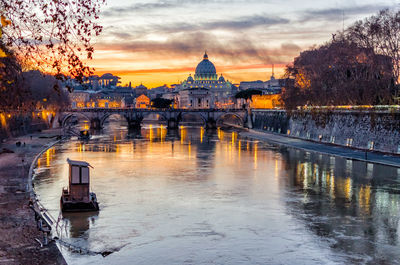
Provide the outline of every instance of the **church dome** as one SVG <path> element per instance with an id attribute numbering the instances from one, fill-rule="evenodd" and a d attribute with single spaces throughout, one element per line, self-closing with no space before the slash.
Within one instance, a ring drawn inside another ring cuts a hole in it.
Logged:
<path id="1" fill-rule="evenodd" d="M 225 80 L 222 74 L 221 75 L 218 80 L 220 82 L 225 82 Z"/>
<path id="2" fill-rule="evenodd" d="M 194 80 L 192 76 L 190 74 L 187 80 L 187 82 L 191 83 L 195 81 Z"/>
<path id="3" fill-rule="evenodd" d="M 195 75 L 196 79 L 216 79 L 217 77 L 216 73 L 216 69 L 214 65 L 211 61 L 208 60 L 208 56 L 207 53 L 205 53 L 202 61 L 198 64 L 196 68 Z"/>

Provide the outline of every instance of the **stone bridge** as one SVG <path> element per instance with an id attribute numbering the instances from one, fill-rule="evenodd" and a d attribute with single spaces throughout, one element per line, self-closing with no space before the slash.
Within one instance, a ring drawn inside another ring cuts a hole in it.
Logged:
<path id="1" fill-rule="evenodd" d="M 181 121 L 183 120 L 184 116 L 189 114 L 198 116 L 202 119 L 203 123 L 206 128 L 216 128 L 218 123 L 224 121 L 227 117 L 232 116 L 236 117 L 240 121 L 240 125 L 244 127 L 251 127 L 251 119 L 249 119 L 248 111 L 244 109 L 142 109 L 126 108 L 116 109 L 94 108 L 86 108 L 84 109 L 69 109 L 61 113 L 59 120 L 62 127 L 65 127 L 72 118 L 83 119 L 88 120 L 90 123 L 91 129 L 99 129 L 103 128 L 104 124 L 109 117 L 116 114 L 126 119 L 130 129 L 140 129 L 142 120 L 152 114 L 158 114 L 161 120 L 167 122 L 168 128 L 173 129 L 178 128 Z"/>

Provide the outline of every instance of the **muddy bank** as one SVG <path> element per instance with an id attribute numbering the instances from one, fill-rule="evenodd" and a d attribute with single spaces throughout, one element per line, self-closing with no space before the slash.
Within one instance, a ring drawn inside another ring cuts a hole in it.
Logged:
<path id="1" fill-rule="evenodd" d="M 32 162 L 36 155 L 47 145 L 55 141 L 55 136 L 59 134 L 59 130 L 48 130 L 42 132 L 9 139 L 5 142 L 0 144 L 0 251 L 0 264 L 67 264 L 53 241 L 47 247 L 40 247 L 38 240 L 43 241 L 43 235 L 37 228 L 33 211 L 29 208 L 28 204 L 30 196 L 27 190 L 29 169 Z"/>

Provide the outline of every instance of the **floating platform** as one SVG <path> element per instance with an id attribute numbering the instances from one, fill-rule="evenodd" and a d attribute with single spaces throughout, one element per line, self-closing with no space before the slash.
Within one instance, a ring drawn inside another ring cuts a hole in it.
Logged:
<path id="1" fill-rule="evenodd" d="M 68 159 L 69 167 L 69 184 L 68 188 L 63 188 L 62 193 L 60 200 L 60 207 L 62 212 L 80 212 L 99 211 L 99 206 L 95 192 L 89 192 L 90 182 L 89 167 L 91 167 L 90 164 L 84 161 L 76 161 Z"/>
<path id="2" fill-rule="evenodd" d="M 71 200 L 71 196 L 68 194 L 68 190 L 64 189 L 66 190 L 63 190 L 63 195 L 61 196 L 60 203 L 60 207 L 62 212 L 84 212 L 99 211 L 99 206 L 95 193 L 91 192 L 90 195 L 90 201 L 87 202 L 83 201 L 79 201 Z"/>

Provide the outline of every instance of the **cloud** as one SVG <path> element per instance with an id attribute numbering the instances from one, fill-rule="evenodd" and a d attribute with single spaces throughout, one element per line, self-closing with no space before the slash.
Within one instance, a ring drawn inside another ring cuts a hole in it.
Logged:
<path id="1" fill-rule="evenodd" d="M 260 27 L 268 28 L 269 27 L 279 25 L 284 25 L 290 23 L 290 20 L 284 18 L 271 16 L 266 14 L 258 14 L 253 16 L 248 16 L 222 20 L 215 20 L 199 23 L 190 23 L 186 22 L 180 23 L 175 22 L 169 23 L 155 23 L 136 27 L 131 25 L 127 25 L 119 27 L 111 26 L 107 26 L 104 30 L 102 36 L 103 38 L 111 37 L 115 37 L 122 40 L 133 40 L 138 39 L 150 34 L 162 35 L 171 34 L 202 32 L 209 32 L 215 30 L 233 31 L 236 34 L 240 34 L 236 31 L 245 31 L 253 28 Z"/>
<path id="2" fill-rule="evenodd" d="M 224 30 L 229 30 L 233 31 L 250 29 L 255 27 L 264 26 L 266 27 L 276 25 L 288 24 L 290 21 L 287 19 L 283 18 L 258 15 L 256 15 L 249 17 L 242 17 L 237 19 L 227 20 L 220 20 L 202 23 L 176 23 L 160 25 L 153 25 L 153 30 L 164 33 L 190 32 L 199 31 Z"/>
<path id="3" fill-rule="evenodd" d="M 288 24 L 290 21 L 284 18 L 275 17 L 265 14 L 261 15 L 257 15 L 244 17 L 230 20 L 222 20 L 204 23 L 199 25 L 199 29 L 208 30 L 221 29 L 232 30 L 236 30 L 247 29 L 260 26 L 269 26 L 283 24 Z"/>
<path id="4" fill-rule="evenodd" d="M 375 13 L 382 9 L 389 8 L 389 6 L 385 5 L 364 5 L 362 6 L 358 6 L 348 7 L 341 9 L 337 8 L 333 8 L 314 10 L 309 10 L 304 12 L 300 20 L 301 22 L 321 20 L 330 21 L 341 21 L 343 18 L 343 13 L 345 17 L 348 16 L 363 15 L 368 14 Z"/>
<path id="5" fill-rule="evenodd" d="M 154 3 L 138 3 L 127 6 L 117 7 L 112 7 L 102 12 L 101 15 L 107 17 L 118 17 L 135 12 L 152 11 L 166 9 L 177 7 L 177 3 L 160 2 L 156 2 Z"/>
<path id="6" fill-rule="evenodd" d="M 125 6 L 117 7 L 113 7 L 109 8 L 101 13 L 104 17 L 118 17 L 122 15 L 130 14 L 134 12 L 156 12 L 162 10 L 174 8 L 186 8 L 190 6 L 197 5 L 205 5 L 214 4 L 231 5 L 235 3 L 242 3 L 251 4 L 249 3 L 261 4 L 266 3 L 262 0 L 168 0 L 163 0 L 155 2 L 147 3 L 137 3 Z"/>
<path id="7" fill-rule="evenodd" d="M 165 41 L 149 41 L 138 40 L 126 42 L 100 43 L 96 45 L 96 50 L 113 50 L 130 53 L 141 53 L 148 54 L 155 58 L 159 55 L 159 58 L 185 58 L 192 57 L 201 58 L 203 50 L 208 50 L 211 57 L 232 64 L 242 62 L 254 61 L 260 63 L 285 63 L 290 60 L 300 52 L 301 48 L 293 43 L 283 43 L 279 48 L 267 48 L 263 45 L 259 44 L 243 34 L 235 35 L 229 40 L 223 40 L 211 33 L 207 32 L 192 32 L 194 33 L 179 34 L 169 38 Z"/>

